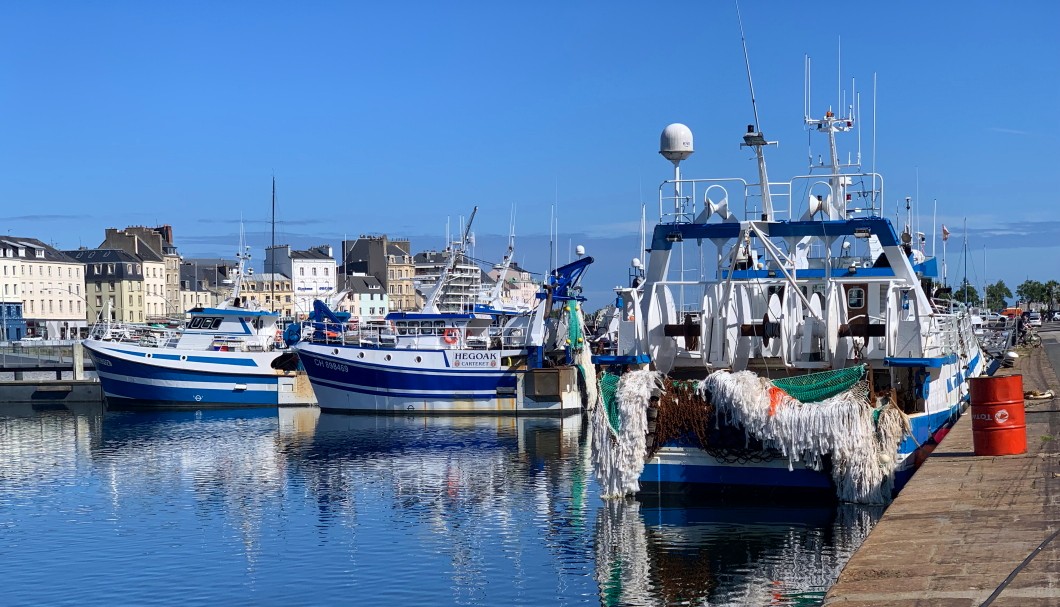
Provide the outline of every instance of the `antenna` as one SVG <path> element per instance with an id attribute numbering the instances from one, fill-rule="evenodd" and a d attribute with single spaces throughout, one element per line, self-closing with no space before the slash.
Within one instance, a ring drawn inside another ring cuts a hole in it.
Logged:
<path id="1" fill-rule="evenodd" d="M 758 115 L 751 74 L 749 62 L 749 56 L 747 48 L 746 39 L 742 22 L 742 17 L 739 10 L 739 5 L 737 0 L 736 7 L 741 35 L 741 41 L 743 50 L 748 81 L 755 123 L 755 128 L 756 132 L 761 132 L 760 124 Z"/>
<path id="2" fill-rule="evenodd" d="M 877 75 L 874 71 L 873 78 L 873 100 L 872 131 L 872 175 L 874 196 L 875 198 L 876 186 L 876 126 L 877 122 L 876 118 L 877 104 Z M 881 197 L 880 202 L 882 211 L 884 203 Z"/>

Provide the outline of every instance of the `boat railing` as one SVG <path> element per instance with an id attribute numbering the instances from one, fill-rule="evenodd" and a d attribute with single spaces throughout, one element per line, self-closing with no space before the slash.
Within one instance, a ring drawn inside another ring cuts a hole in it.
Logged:
<path id="1" fill-rule="evenodd" d="M 795 213 L 805 211 L 809 196 L 820 196 L 822 200 L 835 197 L 838 185 L 845 196 L 844 204 L 845 216 L 857 212 L 875 216 L 882 215 L 883 177 L 878 173 L 862 172 L 854 173 L 799 175 L 786 182 L 771 182 L 767 185 L 773 211 L 772 220 L 797 219 Z M 748 182 L 741 178 L 714 178 L 710 179 L 685 179 L 664 181 L 659 188 L 659 223 L 692 223 L 699 215 L 699 208 L 709 208 L 711 213 L 728 211 L 734 213 L 739 210 L 733 204 L 742 204 L 745 219 L 761 219 L 763 191 L 760 184 Z"/>

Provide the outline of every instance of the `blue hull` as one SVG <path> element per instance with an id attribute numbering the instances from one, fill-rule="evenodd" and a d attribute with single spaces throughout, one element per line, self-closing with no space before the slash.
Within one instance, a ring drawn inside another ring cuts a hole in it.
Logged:
<path id="1" fill-rule="evenodd" d="M 781 492 L 788 497 L 792 492 L 804 493 L 809 497 L 830 496 L 835 499 L 836 489 L 827 467 L 820 471 L 798 467 L 789 471 L 786 457 L 765 462 L 729 463 L 720 462 L 702 463 L 707 454 L 698 450 L 694 455 L 687 453 L 669 453 L 664 449 L 646 465 L 640 478 L 641 492 L 663 494 L 709 492 L 715 493 L 750 494 Z M 963 404 L 958 404 L 949 410 L 910 417 L 911 431 L 902 441 L 898 450 L 898 464 L 895 469 L 894 490 L 895 495 L 908 482 L 917 468 L 962 414 Z"/>
<path id="2" fill-rule="evenodd" d="M 109 406 L 121 408 L 141 408 L 274 407 L 279 405 L 279 378 L 275 375 L 270 376 L 191 370 L 180 361 L 164 362 L 164 366 L 133 361 L 91 348 L 86 348 L 93 361 Z"/>

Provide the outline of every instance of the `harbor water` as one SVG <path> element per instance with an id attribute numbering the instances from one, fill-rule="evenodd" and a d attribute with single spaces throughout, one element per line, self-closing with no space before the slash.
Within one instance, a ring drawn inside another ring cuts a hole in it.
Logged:
<path id="1" fill-rule="evenodd" d="M 359 416 L 322 413 L 316 408 L 173 412 L 114 412 L 94 404 L 74 411 L 66 407 L 0 404 L 0 552 L 3 605 L 674 605 L 816 605 L 883 511 L 853 506 L 781 507 L 768 501 L 738 503 L 675 503 L 650 497 L 610 502 L 602 500 L 593 478 L 583 418 Z"/>

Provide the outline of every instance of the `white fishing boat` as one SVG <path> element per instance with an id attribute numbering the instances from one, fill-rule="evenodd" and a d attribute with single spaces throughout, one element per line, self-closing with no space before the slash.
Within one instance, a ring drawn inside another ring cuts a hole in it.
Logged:
<path id="1" fill-rule="evenodd" d="M 583 379 L 578 373 L 593 373 L 584 333 L 579 282 L 592 257 L 583 257 L 552 272 L 532 312 L 498 308 L 482 304 L 471 304 L 463 311 L 441 311 L 437 304 L 452 270 L 468 241 L 468 231 L 450 248 L 447 266 L 441 272 L 421 311 L 389 313 L 385 328 L 359 327 L 355 335 L 348 335 L 339 316 L 331 315 L 325 306 L 316 305 L 316 319 L 299 333 L 285 335 L 300 357 L 323 410 L 375 413 L 419 412 L 436 413 L 571 414 L 582 410 L 582 385 L 595 386 L 595 375 Z"/>
<path id="2" fill-rule="evenodd" d="M 240 295 L 249 254 L 240 254 L 231 296 L 216 308 L 195 308 L 187 312 L 183 325 L 164 327 L 118 323 L 106 319 L 96 323 L 82 343 L 93 360 L 108 406 L 123 408 L 156 408 L 256 407 L 314 404 L 315 398 L 305 373 L 300 371 L 297 355 L 283 347 L 277 313 L 258 309 Z"/>
<path id="3" fill-rule="evenodd" d="M 805 126 L 826 138 L 827 160 L 811 165 L 809 173 L 780 182 L 769 182 L 763 150 L 769 144 L 755 124 L 748 127 L 742 146 L 756 151 L 758 182 L 735 178 L 686 179 L 680 174 L 680 163 L 694 152 L 691 130 L 677 123 L 663 130 L 660 153 L 674 164 L 675 177 L 659 186 L 659 221 L 651 235 L 647 264 L 633 286 L 618 290 L 620 306 L 611 328 L 615 350 L 594 360 L 609 369 L 601 381 L 602 404 L 594 413 L 596 466 L 606 496 L 635 492 L 764 490 L 783 493 L 826 492 L 851 502 L 887 502 L 962 412 L 968 400 L 968 379 L 985 373 L 988 365 L 973 332 L 970 312 L 958 303 L 931 297 L 936 266 L 910 220 L 900 233 L 884 214 L 883 177 L 840 160 L 836 138 L 854 128 L 856 111 L 811 118 L 807 106 Z M 706 260 L 701 268 L 673 268 L 689 259 Z"/>

